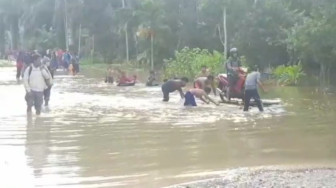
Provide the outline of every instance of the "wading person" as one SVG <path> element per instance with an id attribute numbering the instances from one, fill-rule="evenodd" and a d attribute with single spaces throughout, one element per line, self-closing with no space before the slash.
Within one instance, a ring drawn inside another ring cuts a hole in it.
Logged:
<path id="1" fill-rule="evenodd" d="M 204 65 L 201 67 L 201 71 L 197 77 L 206 77 L 210 75 L 210 72 L 208 68 L 206 68 L 208 67 Z"/>
<path id="2" fill-rule="evenodd" d="M 80 69 L 79 68 L 79 58 L 76 53 L 72 58 L 72 62 L 74 74 L 72 75 L 74 75 L 78 74 Z"/>
<path id="3" fill-rule="evenodd" d="M 107 72 L 106 70 L 106 74 L 105 83 L 112 83 L 113 84 L 114 83 L 114 79 L 113 74 L 114 73 L 112 67 L 108 67 Z"/>
<path id="4" fill-rule="evenodd" d="M 214 95 L 216 95 L 216 91 L 215 86 L 214 77 L 211 75 L 206 76 L 208 77 L 201 77 L 197 78 L 194 82 L 194 88 L 196 88 L 200 89 L 205 90 L 205 88 L 209 87 L 210 88 L 213 90 Z"/>
<path id="5" fill-rule="evenodd" d="M 24 86 L 26 90 L 26 97 L 25 97 L 27 104 L 27 113 L 31 113 L 32 109 L 33 105 L 34 106 L 36 111 L 36 115 L 40 115 L 43 101 L 43 96 L 44 90 L 48 88 L 48 86 L 52 79 L 50 75 L 49 71 L 41 66 L 41 59 L 39 55 L 35 54 L 34 56 L 33 54 L 33 64 L 26 69 L 24 75 Z"/>
<path id="6" fill-rule="evenodd" d="M 54 75 L 56 71 L 58 68 L 58 62 L 56 54 L 56 52 L 52 52 L 51 57 L 50 70 L 51 76 L 52 74 L 52 78 L 54 78 Z"/>
<path id="7" fill-rule="evenodd" d="M 163 99 L 164 102 L 168 102 L 169 100 L 169 93 L 176 92 L 174 91 L 179 91 L 180 95 L 182 99 L 184 98 L 184 94 L 182 90 L 182 87 L 185 87 L 189 80 L 185 77 L 182 78 L 177 80 L 169 80 L 162 85 Z"/>
<path id="8" fill-rule="evenodd" d="M 151 69 L 150 74 L 147 80 L 146 85 L 147 86 L 157 86 L 160 84 L 156 83 L 157 78 L 156 80 L 156 74 L 154 70 L 152 70 Z"/>
<path id="9" fill-rule="evenodd" d="M 24 73 L 28 67 L 32 65 L 33 61 L 32 52 L 28 52 L 28 51 L 24 53 L 24 57 L 23 61 L 24 63 L 24 67 L 22 69 L 22 78 L 24 74 Z"/>
<path id="10" fill-rule="evenodd" d="M 69 51 L 66 51 L 63 55 L 63 63 L 64 71 L 68 71 L 69 67 L 70 66 L 72 57 Z"/>
<path id="11" fill-rule="evenodd" d="M 253 97 L 258 107 L 260 112 L 264 111 L 263 110 L 263 107 L 262 102 L 260 98 L 260 96 L 258 92 L 258 85 L 264 92 L 265 90 L 265 89 L 260 81 L 260 73 L 257 66 L 255 66 L 252 71 L 252 72 L 248 74 L 245 83 L 245 88 L 244 107 L 244 111 L 249 111 L 250 101 Z"/>
<path id="12" fill-rule="evenodd" d="M 46 70 L 49 75 L 49 77 L 51 77 L 52 78 L 48 80 L 47 78 L 46 83 L 48 87 L 44 90 L 43 94 L 44 98 L 44 103 L 46 107 L 49 105 L 50 98 L 51 94 L 52 83 L 53 79 L 53 74 L 51 73 L 52 71 L 51 64 L 51 60 L 46 56 L 44 56 L 42 60 L 42 62 L 41 69 L 42 69 Z"/>
<path id="13" fill-rule="evenodd" d="M 122 71 L 119 70 L 120 74 L 119 79 L 118 77 L 118 82 L 117 86 L 134 86 L 137 80 L 137 76 L 135 75 L 132 76 L 134 77 L 130 77 L 126 75 L 126 72 Z"/>
<path id="14" fill-rule="evenodd" d="M 234 86 L 239 78 L 239 74 L 238 71 L 241 66 L 241 62 L 239 57 L 238 56 L 238 52 L 237 48 L 234 48 L 230 49 L 230 56 L 226 64 L 226 68 L 228 77 L 229 87 L 228 86 L 229 91 L 227 93 L 231 92 L 230 91 Z"/>
<path id="15" fill-rule="evenodd" d="M 16 62 L 17 72 L 16 77 L 17 81 L 19 81 L 22 74 L 22 73 L 24 66 L 24 54 L 21 50 L 18 54 L 18 56 Z"/>
<path id="16" fill-rule="evenodd" d="M 210 91 L 211 93 L 211 88 L 207 87 L 204 90 L 196 88 L 194 89 L 190 89 L 190 90 L 186 92 L 185 97 L 185 101 L 184 106 L 197 106 L 197 104 L 195 98 L 195 97 L 198 98 L 204 102 L 208 104 L 211 102 L 216 105 L 220 105 L 218 103 L 213 100 L 213 99 L 209 97 Z"/>

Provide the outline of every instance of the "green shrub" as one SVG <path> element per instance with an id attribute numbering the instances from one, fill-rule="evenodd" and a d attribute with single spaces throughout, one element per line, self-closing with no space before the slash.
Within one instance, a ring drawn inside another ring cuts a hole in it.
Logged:
<path id="1" fill-rule="evenodd" d="M 279 84 L 286 85 L 297 85 L 302 77 L 305 76 L 305 73 L 303 72 L 301 63 L 297 64 L 299 65 L 287 66 L 281 65 L 276 68 L 273 73 L 278 81 Z"/>
<path id="2" fill-rule="evenodd" d="M 104 61 L 97 57 L 94 57 L 92 58 L 89 57 L 87 58 L 80 59 L 80 64 L 83 65 L 98 64 L 105 64 Z"/>
<path id="3" fill-rule="evenodd" d="M 198 48 L 191 49 L 187 47 L 176 53 L 174 59 L 168 60 L 165 70 L 165 78 L 181 77 L 183 76 L 187 77 L 191 79 L 195 78 L 196 75 L 200 73 L 201 68 L 203 65 L 207 66 L 214 75 L 224 71 L 224 65 L 223 67 L 224 58 L 222 54 L 216 51 L 211 53 L 207 50 L 202 50 Z"/>

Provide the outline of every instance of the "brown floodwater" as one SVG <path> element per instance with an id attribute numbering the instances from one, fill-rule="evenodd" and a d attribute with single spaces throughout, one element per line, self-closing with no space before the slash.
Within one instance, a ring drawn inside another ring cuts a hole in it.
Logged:
<path id="1" fill-rule="evenodd" d="M 243 113 L 241 107 L 234 105 L 223 105 L 218 106 L 201 104 L 195 108 L 184 108 L 177 92 L 171 95 L 171 101 L 163 104 L 160 87 L 145 87 L 143 83 L 132 87 L 118 87 L 102 83 L 103 78 L 78 76 L 74 77 L 62 75 L 56 76 L 49 107 L 40 117 L 32 116 L 27 118 L 24 97 L 25 92 L 22 84 L 15 83 L 15 68 L 0 68 L 0 97 L 1 101 L 0 114 L 0 187 L 79 187 L 83 188 L 114 187 L 160 187 L 207 178 L 229 170 L 233 173 L 242 168 L 267 167 L 291 168 L 302 167 L 312 168 L 334 167 L 336 163 L 336 97 L 332 94 L 321 95 L 310 88 L 275 88 L 264 98 L 280 98 L 283 103 L 265 108 L 265 113 L 259 113 L 255 107 L 249 113 Z"/>

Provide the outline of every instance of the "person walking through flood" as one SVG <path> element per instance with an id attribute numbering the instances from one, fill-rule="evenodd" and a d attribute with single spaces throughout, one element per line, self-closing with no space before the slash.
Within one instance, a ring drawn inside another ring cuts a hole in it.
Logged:
<path id="1" fill-rule="evenodd" d="M 72 57 L 73 72 L 73 75 L 77 75 L 78 74 L 80 70 L 79 65 L 79 57 L 76 52 Z"/>
<path id="2" fill-rule="evenodd" d="M 69 69 L 69 74 L 74 76 L 78 74 L 79 70 L 79 64 L 77 62 L 76 58 L 73 57 L 71 60 L 71 62 L 68 69 Z"/>
<path id="3" fill-rule="evenodd" d="M 119 70 L 121 69 L 117 69 L 117 73 L 118 77 L 117 84 L 118 82 L 117 86 L 134 86 L 136 84 L 137 80 L 137 76 L 135 75 L 134 74 L 131 78 L 131 76 L 127 76 L 126 72 L 124 71 Z"/>
<path id="4" fill-rule="evenodd" d="M 43 94 L 44 90 L 48 88 L 51 84 L 52 78 L 48 70 L 44 68 L 42 68 L 41 63 L 41 58 L 38 54 L 34 54 L 36 55 L 33 55 L 33 65 L 29 66 L 26 70 L 24 74 L 24 86 L 26 91 L 26 95 L 25 97 L 27 104 L 27 113 L 31 113 L 32 111 L 32 107 L 34 106 L 36 111 L 36 115 L 40 115 L 41 113 L 41 109 L 43 101 Z"/>
<path id="5" fill-rule="evenodd" d="M 204 90 L 202 89 L 195 88 L 190 90 L 186 92 L 185 97 L 185 101 L 184 106 L 197 106 L 197 104 L 195 98 L 195 97 L 198 98 L 204 102 L 208 104 L 211 102 L 216 105 L 218 106 L 219 104 L 212 99 L 209 95 L 211 91 L 211 88 L 207 87 Z"/>
<path id="6" fill-rule="evenodd" d="M 63 62 L 64 71 L 68 71 L 69 67 L 70 66 L 72 57 L 69 51 L 66 51 L 63 55 L 63 60 L 62 58 Z"/>
<path id="7" fill-rule="evenodd" d="M 162 85 L 163 99 L 164 102 L 168 102 L 169 100 L 169 93 L 171 93 L 177 90 L 177 92 L 178 90 L 182 99 L 184 98 L 184 94 L 182 90 L 182 87 L 185 87 L 189 80 L 185 77 L 183 77 L 183 78 L 175 80 L 169 80 Z"/>
<path id="8" fill-rule="evenodd" d="M 206 77 L 210 75 L 210 72 L 206 65 L 203 65 L 201 68 L 201 72 L 199 74 L 196 78 L 201 77 Z"/>
<path id="9" fill-rule="evenodd" d="M 203 91 L 206 87 L 210 87 L 212 90 L 215 96 L 216 96 L 216 91 L 214 77 L 211 75 L 206 76 L 208 77 L 201 77 L 197 78 L 194 82 L 194 88 L 203 89 Z"/>
<path id="10" fill-rule="evenodd" d="M 156 79 L 156 74 L 154 70 L 152 70 L 151 69 L 150 74 L 147 80 L 146 85 L 147 86 L 157 86 L 160 84 L 156 83 L 157 77 Z"/>
<path id="11" fill-rule="evenodd" d="M 255 101 L 258 107 L 260 112 L 264 111 L 262 102 L 260 98 L 260 96 L 258 92 L 258 86 L 264 91 L 266 91 L 263 85 L 260 80 L 260 74 L 259 70 L 257 66 L 255 66 L 252 70 L 252 72 L 247 75 L 245 83 L 245 87 L 244 106 L 244 111 L 249 111 L 250 101 L 252 97 Z"/>
<path id="12" fill-rule="evenodd" d="M 58 68 L 58 62 L 56 52 L 52 52 L 51 55 L 50 70 L 49 68 L 52 78 L 54 78 L 54 75 L 56 71 Z"/>
<path id="13" fill-rule="evenodd" d="M 16 61 L 17 72 L 16 77 L 17 81 L 19 81 L 21 76 L 22 76 L 22 72 L 24 67 L 24 54 L 21 50 L 18 54 Z"/>
<path id="14" fill-rule="evenodd" d="M 114 83 L 114 79 L 113 75 L 114 71 L 113 71 L 112 67 L 108 67 L 106 72 L 105 83 L 109 83 L 113 84 Z"/>
<path id="15" fill-rule="evenodd" d="M 53 78 L 53 74 L 51 72 L 51 60 L 46 56 L 45 55 L 42 59 L 42 61 L 41 68 L 46 70 L 49 72 L 47 72 L 52 79 L 51 79 L 50 83 L 46 84 L 49 86 L 44 90 L 43 94 L 44 98 L 44 103 L 46 107 L 49 105 L 49 102 L 51 94 L 52 82 Z"/>
<path id="16" fill-rule="evenodd" d="M 33 62 L 33 56 L 32 58 L 33 52 L 29 51 L 27 51 L 24 53 L 24 57 L 23 61 L 24 63 L 24 67 L 22 69 L 22 77 L 24 76 L 24 72 L 25 72 L 27 68 L 31 66 Z"/>

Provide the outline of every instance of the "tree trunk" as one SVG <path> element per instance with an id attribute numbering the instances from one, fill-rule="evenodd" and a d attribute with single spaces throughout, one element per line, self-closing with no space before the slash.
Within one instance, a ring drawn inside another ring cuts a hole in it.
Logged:
<path id="1" fill-rule="evenodd" d="M 66 48 L 65 31 L 65 27 L 64 20 L 65 22 L 64 16 L 64 12 L 62 11 L 64 8 L 64 1 L 62 0 L 55 0 L 54 14 L 53 23 L 54 30 L 56 31 L 57 47 L 64 49 Z"/>
<path id="2" fill-rule="evenodd" d="M 327 83 L 328 87 L 330 84 L 330 76 L 331 78 L 330 73 L 331 67 L 329 66 L 328 65 L 327 72 Z"/>
<path id="3" fill-rule="evenodd" d="M 227 20 L 226 15 L 227 17 L 226 8 L 225 6 L 223 9 L 223 23 L 224 39 L 224 58 L 227 58 L 227 22 L 226 22 Z"/>
<path id="4" fill-rule="evenodd" d="M 0 21 L 0 57 L 1 59 L 3 54 L 4 56 L 5 50 L 5 25 L 4 20 L 1 16 Z"/>
<path id="5" fill-rule="evenodd" d="M 128 31 L 128 24 L 126 21 L 125 28 L 125 37 L 126 51 L 126 61 L 128 64 L 129 60 L 129 46 Z"/>
<path id="6" fill-rule="evenodd" d="M 154 53 L 153 55 L 154 51 L 154 37 L 152 32 L 151 34 L 151 69 L 154 70 Z"/>
<path id="7" fill-rule="evenodd" d="M 320 81 L 320 85 L 321 89 L 324 89 L 326 86 L 326 76 L 327 72 L 326 65 L 323 63 L 321 63 L 320 66 L 320 77 L 319 75 Z"/>
<path id="8" fill-rule="evenodd" d="M 18 49 L 19 43 L 18 45 L 19 39 L 19 25 L 18 27 L 19 21 L 19 17 L 20 16 L 16 15 L 12 17 L 11 29 L 12 41 L 13 43 L 12 48 L 14 49 Z"/>
<path id="9" fill-rule="evenodd" d="M 67 8 L 67 0 L 64 0 L 64 20 L 65 34 L 66 50 L 69 50 L 69 41 L 68 37 L 69 33 L 67 32 L 69 32 L 68 27 L 68 23 Z"/>
<path id="10" fill-rule="evenodd" d="M 80 56 L 81 52 L 80 54 L 81 48 L 81 42 L 82 28 L 81 23 L 79 26 L 78 43 L 78 54 L 77 54 L 79 58 Z"/>

